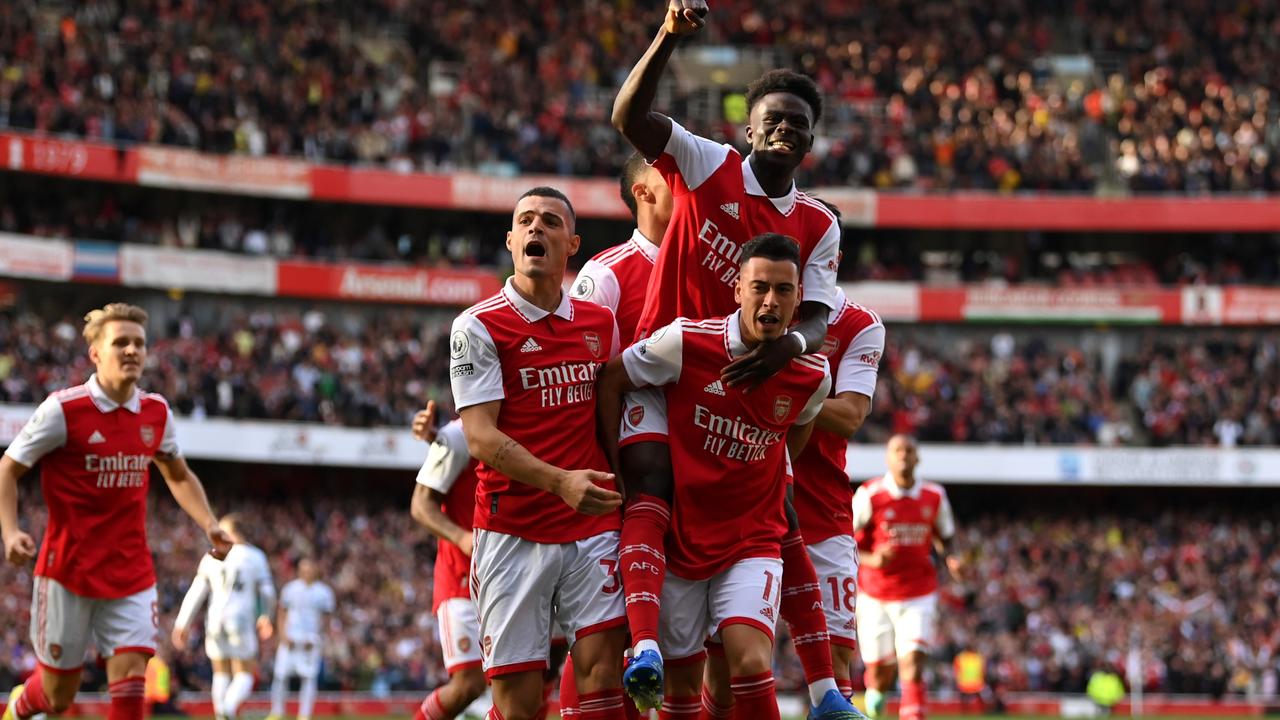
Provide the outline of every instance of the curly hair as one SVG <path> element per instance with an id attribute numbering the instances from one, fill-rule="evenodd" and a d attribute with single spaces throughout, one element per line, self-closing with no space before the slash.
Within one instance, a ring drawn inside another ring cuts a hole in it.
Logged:
<path id="1" fill-rule="evenodd" d="M 748 86 L 746 98 L 749 112 L 763 96 L 777 92 L 783 92 L 797 96 L 808 104 L 813 114 L 813 120 L 815 124 L 820 120 L 823 110 L 823 100 L 822 95 L 815 82 L 808 76 L 786 69 L 774 69 L 766 72 Z"/>

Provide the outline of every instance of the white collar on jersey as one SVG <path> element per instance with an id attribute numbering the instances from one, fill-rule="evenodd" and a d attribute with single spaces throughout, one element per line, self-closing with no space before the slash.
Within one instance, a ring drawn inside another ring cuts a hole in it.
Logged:
<path id="1" fill-rule="evenodd" d="M 135 387 L 131 396 L 123 405 L 117 403 L 108 396 L 96 379 L 96 374 L 92 374 L 85 384 L 93 401 L 99 410 L 104 413 L 114 411 L 117 407 L 122 407 L 135 414 L 140 412 L 141 400 L 141 392 Z"/>
<path id="2" fill-rule="evenodd" d="M 726 318 L 726 344 L 731 357 L 737 357 L 745 354 L 749 351 L 742 340 L 741 325 L 741 310 L 739 309 Z"/>
<path id="3" fill-rule="evenodd" d="M 742 171 L 746 193 L 750 195 L 768 197 L 756 177 L 750 163 L 750 154 L 742 162 Z M 796 203 L 797 189 L 794 180 L 786 195 L 782 197 L 769 199 L 778 210 L 784 215 L 790 215 Z"/>
<path id="4" fill-rule="evenodd" d="M 656 262 L 659 250 L 659 246 L 646 237 L 638 228 L 634 228 L 630 241 L 648 258 L 650 262 Z"/>
<path id="5" fill-rule="evenodd" d="M 520 293 L 515 290 L 512 279 L 508 278 L 502 292 L 509 304 L 529 323 L 537 322 L 552 313 L 534 305 L 523 297 Z M 565 320 L 573 321 L 573 309 L 569 295 L 562 291 L 559 305 L 553 313 Z"/>
<path id="6" fill-rule="evenodd" d="M 847 306 L 847 295 L 838 284 L 835 289 L 835 308 L 829 312 L 829 317 L 828 324 L 834 324 L 843 314 Z"/>
<path id="7" fill-rule="evenodd" d="M 904 489 L 899 486 L 893 477 L 892 473 L 886 472 L 884 476 L 887 491 L 892 498 L 899 499 L 906 497 L 913 499 L 919 499 L 924 482 L 917 476 L 912 486 L 908 489 Z"/>

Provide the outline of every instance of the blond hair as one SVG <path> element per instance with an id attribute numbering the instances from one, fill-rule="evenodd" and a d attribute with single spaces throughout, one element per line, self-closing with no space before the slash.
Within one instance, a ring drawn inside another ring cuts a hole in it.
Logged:
<path id="1" fill-rule="evenodd" d="M 113 321 L 128 321 L 137 323 L 145 326 L 149 316 L 146 311 L 140 307 L 125 303 L 109 303 L 102 308 L 90 311 L 85 317 L 85 325 L 83 331 L 83 336 L 89 345 L 95 345 L 101 337 L 105 323 Z"/>

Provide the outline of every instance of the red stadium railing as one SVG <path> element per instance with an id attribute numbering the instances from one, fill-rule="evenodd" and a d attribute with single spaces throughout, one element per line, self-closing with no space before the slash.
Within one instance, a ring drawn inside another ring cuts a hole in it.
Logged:
<path id="1" fill-rule="evenodd" d="M 581 216 L 620 219 L 629 218 L 613 180 L 543 176 L 496 177 L 471 173 L 431 174 L 313 164 L 296 159 L 211 155 L 188 150 L 141 145 L 120 147 L 98 143 L 6 132 L 0 134 L 0 168 L 74 178 L 222 193 L 378 205 L 468 210 L 506 213 L 521 190 L 536 184 L 553 184 L 568 193 Z M 908 194 L 821 187 L 814 193 L 839 205 L 849 226 L 884 228 L 1138 232 L 1264 232 L 1280 230 L 1280 199 L 1272 196 L 1184 197 L 1175 195 L 1117 199 L 1054 195 L 1009 195 L 992 193 Z"/>

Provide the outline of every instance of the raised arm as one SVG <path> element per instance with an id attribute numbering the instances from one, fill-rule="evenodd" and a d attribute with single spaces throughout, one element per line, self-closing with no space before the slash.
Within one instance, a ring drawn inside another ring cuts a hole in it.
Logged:
<path id="1" fill-rule="evenodd" d="M 651 110 L 658 86 L 669 60 L 681 37 L 698 32 L 705 24 L 705 16 L 708 9 L 705 0 L 671 0 L 663 24 L 646 52 L 635 65 L 620 89 L 612 110 L 612 123 L 636 149 L 650 159 L 657 158 L 662 152 L 671 134 L 672 124 L 670 118 Z"/>
<path id="2" fill-rule="evenodd" d="M 576 510 L 589 515 L 602 515 L 616 510 L 622 505 L 621 494 L 596 485 L 596 481 L 613 481 L 613 474 L 587 469 L 565 470 L 540 460 L 519 443 L 498 428 L 497 422 L 502 400 L 496 400 L 466 407 L 460 411 L 467 443 L 474 457 L 511 479 L 555 494 Z"/>

